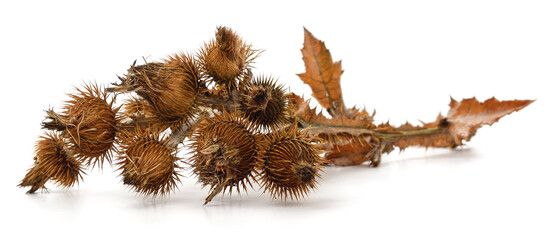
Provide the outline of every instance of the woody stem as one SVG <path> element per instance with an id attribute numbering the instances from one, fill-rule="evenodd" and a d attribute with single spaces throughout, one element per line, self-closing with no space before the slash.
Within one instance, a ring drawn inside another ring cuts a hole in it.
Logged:
<path id="1" fill-rule="evenodd" d="M 437 133 L 442 133 L 445 129 L 437 127 L 433 128 L 429 128 L 410 130 L 401 130 L 396 133 L 385 133 L 377 131 L 374 131 L 374 135 L 381 137 L 388 140 L 393 138 L 410 137 L 424 135 L 436 134 Z"/>
<path id="2" fill-rule="evenodd" d="M 225 110 L 230 112 L 234 111 L 240 107 L 240 105 L 235 97 L 229 98 L 224 98 L 219 96 L 215 96 L 205 95 L 202 94 L 197 96 L 197 101 L 204 105 L 205 106 L 213 109 L 222 110 L 220 111 Z"/>

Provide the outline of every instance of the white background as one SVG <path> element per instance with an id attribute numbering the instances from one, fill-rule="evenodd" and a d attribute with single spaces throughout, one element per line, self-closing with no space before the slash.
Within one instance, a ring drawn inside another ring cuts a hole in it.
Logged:
<path id="1" fill-rule="evenodd" d="M 274 239 L 343 239 L 347 238 L 392 239 L 546 239 L 548 220 L 548 164 L 546 143 L 547 105 L 544 84 L 548 77 L 548 7 L 545 1 L 466 1 L 332 1 L 305 2 L 209 2 L 205 1 L 177 2 L 145 1 L 75 3 L 71 1 L 2 1 L 0 5 L 1 133 L 0 202 L 0 239 L 38 239 L 162 238 L 201 239 L 211 238 Z M 301 53 L 304 26 L 318 38 L 325 41 L 335 60 L 343 59 L 342 86 L 346 103 L 377 110 L 376 120 L 398 123 L 434 120 L 439 112 L 446 113 L 450 95 L 457 100 L 475 96 L 482 101 L 494 95 L 500 99 L 537 99 L 534 103 L 520 112 L 507 116 L 493 126 L 481 128 L 469 144 L 458 150 L 411 149 L 384 155 L 380 168 L 369 168 L 364 166 L 327 168 L 319 189 L 304 201 L 283 203 L 257 191 L 242 195 L 218 197 L 205 208 L 202 203 L 207 194 L 192 177 L 185 178 L 179 190 L 164 200 L 143 199 L 126 189 L 112 167 L 91 171 L 75 190 L 63 191 L 52 185 L 49 193 L 28 195 L 16 186 L 33 162 L 33 151 L 45 110 L 51 107 L 59 108 L 75 86 L 88 81 L 108 84 L 116 81 L 116 75 L 123 74 L 132 62 L 143 57 L 153 61 L 179 51 L 194 52 L 207 40 L 211 39 L 217 25 L 229 26 L 257 48 L 267 50 L 257 60 L 255 72 L 275 76 L 298 94 L 310 95 L 310 91 L 295 74 L 304 71 Z"/>

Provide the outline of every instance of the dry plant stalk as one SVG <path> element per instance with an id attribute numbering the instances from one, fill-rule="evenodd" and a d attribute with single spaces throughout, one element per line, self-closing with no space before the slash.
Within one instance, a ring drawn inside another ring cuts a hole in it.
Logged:
<path id="1" fill-rule="evenodd" d="M 180 169 L 188 165 L 203 187 L 210 187 L 204 205 L 213 200 L 219 193 L 246 191 L 255 182 L 274 199 L 297 200 L 307 197 L 311 189 L 316 189 L 323 167 L 331 165 L 343 166 L 365 164 L 375 167 L 380 165 L 382 153 L 388 153 L 396 147 L 402 150 L 411 146 L 455 148 L 470 140 L 480 126 L 495 124 L 501 117 L 528 106 L 533 100 L 500 101 L 494 98 L 481 102 L 473 98 L 458 101 L 451 99 L 449 113 L 421 126 L 375 124 L 372 116 L 364 109 L 345 107 L 340 82 L 343 71 L 340 61 L 334 62 L 324 43 L 304 29 L 304 45 L 302 51 L 306 72 L 297 75 L 312 89 L 313 95 L 330 116 L 325 116 L 315 108 L 310 107 L 309 101 L 279 85 L 272 77 L 253 76 L 252 64 L 261 52 L 245 42 L 232 30 L 226 27 L 218 27 L 214 39 L 208 42 L 195 55 L 185 54 L 172 55 L 161 61 L 137 65 L 134 61 L 126 74 L 110 87 L 104 89 L 91 84 L 71 95 L 60 114 L 49 109 L 42 127 L 49 130 L 37 143 L 35 163 L 18 186 L 30 187 L 29 194 L 45 188 L 47 182 L 52 181 L 64 188 L 70 188 L 79 182 L 85 167 L 102 166 L 105 159 L 111 164 L 113 152 L 117 155 L 115 162 L 123 183 L 136 192 L 145 196 L 162 197 L 172 193 L 180 181 Z M 185 138 L 190 140 L 189 148 L 192 156 L 186 161 L 176 156 Z M 118 93 L 127 96 L 119 106 L 114 105 Z"/>

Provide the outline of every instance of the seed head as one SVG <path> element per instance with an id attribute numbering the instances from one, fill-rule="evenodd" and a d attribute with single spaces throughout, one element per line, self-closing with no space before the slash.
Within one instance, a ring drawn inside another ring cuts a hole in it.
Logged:
<path id="1" fill-rule="evenodd" d="M 258 55 L 258 51 L 251 49 L 251 45 L 244 43 L 236 33 L 227 27 L 218 27 L 215 36 L 215 40 L 208 43 L 201 49 L 198 57 L 202 71 L 204 72 L 209 81 L 213 81 L 220 85 L 225 85 L 228 89 L 230 91 L 236 88 L 237 82 L 245 77 L 247 69 L 251 67 L 249 66 Z"/>
<path id="2" fill-rule="evenodd" d="M 72 99 L 66 102 L 62 114 L 57 114 L 52 110 L 48 110 L 46 119 L 42 124 L 44 128 L 54 130 L 62 131 L 65 137 L 67 137 L 70 143 L 70 149 L 75 153 L 77 158 L 82 160 L 88 165 L 94 165 L 97 163 L 101 168 L 104 160 L 111 161 L 111 150 L 113 147 L 117 130 L 116 126 L 119 121 L 117 114 L 119 108 L 113 108 L 114 98 L 109 103 L 107 94 L 96 85 L 90 84 L 84 86 L 83 90 L 77 89 L 78 93 L 69 95 Z"/>
<path id="3" fill-rule="evenodd" d="M 274 129 L 288 122 L 287 111 L 287 98 L 284 87 L 278 86 L 272 78 L 262 77 L 258 77 L 244 83 L 240 90 L 240 109 L 243 114 L 252 121 L 264 128 L 269 128 Z"/>
<path id="4" fill-rule="evenodd" d="M 126 78 L 120 77 L 122 83 L 108 89 L 111 91 L 123 92 L 128 91 L 134 91 L 150 105 L 152 113 L 156 118 L 157 126 L 163 126 L 163 130 L 169 127 L 178 127 L 185 123 L 189 117 L 195 113 L 197 107 L 196 102 L 196 98 L 201 90 L 201 74 L 193 58 L 183 54 L 172 55 L 162 63 L 148 63 L 144 65 L 130 67 Z"/>
<path id="5" fill-rule="evenodd" d="M 34 166 L 29 170 L 24 178 L 18 186 L 21 187 L 32 187 L 27 193 L 33 193 L 39 189 L 45 189 L 46 182 L 50 180 L 54 181 L 56 184 L 65 188 L 69 188 L 78 183 L 79 180 L 83 172 L 80 161 L 75 158 L 72 152 L 68 147 L 61 135 L 49 132 L 46 132 L 44 137 L 36 143 L 35 159 Z"/>
<path id="6" fill-rule="evenodd" d="M 246 191 L 246 182 L 249 183 L 257 155 L 257 145 L 259 141 L 257 137 L 257 127 L 253 126 L 245 119 L 240 118 L 237 114 L 231 114 L 226 112 L 222 115 L 218 115 L 213 118 L 208 118 L 198 124 L 192 138 L 191 151 L 194 153 L 190 160 L 194 172 L 198 177 L 198 181 L 205 186 L 210 186 L 211 190 L 210 194 L 206 199 L 206 204 L 213 199 L 215 195 L 228 189 L 230 193 L 234 186 L 240 193 L 240 185 Z"/>
<path id="7" fill-rule="evenodd" d="M 154 127 L 160 129 L 165 128 L 164 124 L 159 121 L 157 116 L 155 115 L 152 107 L 147 101 L 140 97 L 130 97 L 126 99 L 122 106 L 120 115 L 121 117 L 121 123 L 119 126 L 119 128 L 129 131 L 133 130 L 137 128 L 147 128 Z"/>
<path id="8" fill-rule="evenodd" d="M 176 188 L 176 184 L 180 181 L 177 170 L 181 168 L 177 165 L 178 157 L 176 157 L 177 147 L 169 144 L 169 139 L 160 137 L 160 131 L 150 128 L 144 129 L 138 128 L 133 131 L 123 131 L 120 135 L 120 146 L 118 161 L 116 164 L 122 172 L 123 183 L 131 188 L 138 193 L 147 196 L 165 196 Z"/>
<path id="9" fill-rule="evenodd" d="M 280 198 L 286 201 L 288 197 L 297 200 L 308 195 L 309 189 L 315 189 L 317 185 L 317 178 L 319 178 L 322 166 L 326 164 L 326 160 L 320 156 L 320 152 L 313 143 L 315 140 L 306 135 L 308 134 L 298 131 L 295 124 L 289 128 L 283 129 L 277 132 L 265 135 L 265 140 L 259 155 L 260 160 L 259 165 L 261 172 L 260 179 L 263 190 L 270 192 L 272 198 Z"/>

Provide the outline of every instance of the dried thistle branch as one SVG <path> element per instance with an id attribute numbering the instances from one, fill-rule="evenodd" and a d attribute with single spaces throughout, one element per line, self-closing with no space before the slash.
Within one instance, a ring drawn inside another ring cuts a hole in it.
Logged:
<path id="1" fill-rule="evenodd" d="M 163 197 L 175 190 L 180 180 L 179 170 L 184 166 L 190 167 L 198 182 L 209 189 L 204 205 L 210 202 L 219 194 L 246 191 L 255 182 L 273 198 L 299 200 L 306 197 L 312 189 L 316 189 L 324 166 L 332 164 L 341 166 L 365 164 L 378 167 L 383 153 L 388 153 L 396 147 L 403 149 L 411 146 L 432 147 L 456 147 L 471 139 L 479 127 L 495 123 L 503 116 L 522 109 L 534 101 L 528 100 L 500 101 L 493 98 L 481 103 L 474 98 L 457 102 L 451 98 L 450 113 L 422 126 L 374 124 L 374 116 L 363 109 L 347 108 L 344 103 L 340 82 L 343 71 L 341 61 L 334 62 L 324 42 L 317 39 L 306 28 L 302 53 L 306 71 L 297 76 L 312 88 L 313 95 L 330 116 L 321 115 L 304 98 L 288 91 L 271 77 L 254 76 L 252 64 L 261 52 L 243 41 L 237 33 L 227 27 L 218 27 L 214 38 L 195 54 L 174 54 L 160 61 L 137 65 L 136 60 L 123 77 L 104 91 L 95 85 L 87 85 L 73 94 L 60 114 L 50 109 L 42 126 L 50 131 L 37 143 L 35 163 L 20 183 L 19 187 L 30 187 L 29 194 L 45 188 L 49 180 L 67 189 L 78 183 L 86 167 L 98 165 L 101 169 L 104 159 L 110 162 L 113 149 L 117 156 L 115 163 L 124 184 L 139 194 L 154 197 Z M 185 161 L 176 156 L 186 138 L 190 140 L 191 157 Z M 110 98 L 110 92 L 129 96 L 115 106 L 116 97 Z"/>

